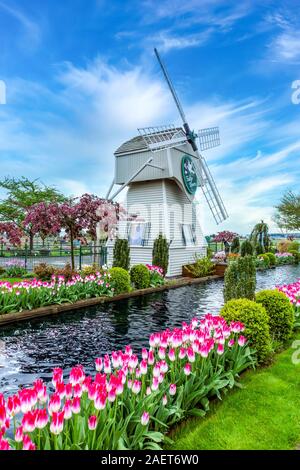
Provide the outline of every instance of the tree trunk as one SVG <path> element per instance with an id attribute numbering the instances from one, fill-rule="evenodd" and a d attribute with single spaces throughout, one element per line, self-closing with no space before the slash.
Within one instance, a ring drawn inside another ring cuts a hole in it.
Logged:
<path id="1" fill-rule="evenodd" d="M 30 232 L 29 235 L 29 247 L 31 253 L 33 250 L 34 236 L 32 232 Z"/>
<path id="2" fill-rule="evenodd" d="M 74 248 L 73 241 L 74 243 L 73 233 L 71 229 L 70 231 L 70 235 L 71 251 L 71 264 L 72 270 L 75 270 L 75 265 L 74 252 Z"/>

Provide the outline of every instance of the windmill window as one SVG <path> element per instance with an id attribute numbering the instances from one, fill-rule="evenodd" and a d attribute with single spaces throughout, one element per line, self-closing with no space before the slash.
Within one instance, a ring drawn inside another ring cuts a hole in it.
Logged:
<path id="1" fill-rule="evenodd" d="M 184 243 L 187 246 L 191 246 L 195 245 L 195 237 L 192 228 L 193 227 L 189 224 L 182 224 L 182 232 Z"/>
<path id="2" fill-rule="evenodd" d="M 146 246 L 148 243 L 149 238 L 150 234 L 150 223 L 140 223 L 134 222 L 129 225 L 128 236 L 129 245 L 132 246 Z"/>

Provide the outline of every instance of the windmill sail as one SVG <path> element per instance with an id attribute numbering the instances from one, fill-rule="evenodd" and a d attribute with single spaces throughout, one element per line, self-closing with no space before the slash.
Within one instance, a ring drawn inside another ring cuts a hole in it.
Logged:
<path id="1" fill-rule="evenodd" d="M 223 222 L 228 216 L 227 212 L 218 190 L 205 160 L 199 152 L 196 142 L 196 135 L 192 132 L 190 127 L 187 122 L 186 117 L 171 80 L 163 63 L 157 50 L 158 49 L 154 49 L 157 58 L 179 113 L 183 122 L 183 127 L 185 131 L 186 137 L 196 155 L 198 162 L 196 166 L 197 176 L 200 182 L 201 187 L 209 207 L 217 224 Z M 198 134 L 201 150 L 205 150 L 214 147 L 220 143 L 218 128 L 202 129 Z"/>
<path id="2" fill-rule="evenodd" d="M 200 158 L 195 165 L 198 180 L 202 190 L 207 203 L 214 218 L 216 223 L 219 224 L 228 218 L 228 215 L 222 199 L 220 195 L 214 180 L 207 164 L 203 156 L 200 156 Z"/>

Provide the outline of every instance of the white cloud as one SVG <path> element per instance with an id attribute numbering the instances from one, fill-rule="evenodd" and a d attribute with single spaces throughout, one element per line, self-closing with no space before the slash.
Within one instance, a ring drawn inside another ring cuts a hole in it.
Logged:
<path id="1" fill-rule="evenodd" d="M 41 31 L 39 25 L 34 21 L 30 17 L 30 16 L 23 11 L 10 4 L 1 0 L 0 3 L 0 9 L 9 15 L 17 21 L 20 25 L 24 32 L 27 39 L 26 44 L 31 48 L 38 45 L 40 41 L 41 35 Z"/>
<path id="2" fill-rule="evenodd" d="M 197 46 L 202 45 L 207 42 L 213 32 L 213 28 L 209 28 L 199 33 L 187 35 L 177 35 L 171 32 L 161 32 L 152 37 L 147 38 L 147 42 L 153 47 L 153 43 L 158 47 L 161 52 L 167 52 L 174 49 L 183 49 Z"/>
<path id="3" fill-rule="evenodd" d="M 275 60 L 285 61 L 289 62 L 294 61 L 300 61 L 300 32 L 292 29 L 287 29 L 287 30 L 278 35 L 272 42 L 270 47 L 271 53 Z"/>

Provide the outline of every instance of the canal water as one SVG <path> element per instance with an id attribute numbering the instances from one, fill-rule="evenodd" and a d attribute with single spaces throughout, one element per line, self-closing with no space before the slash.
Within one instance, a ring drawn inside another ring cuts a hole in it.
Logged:
<path id="1" fill-rule="evenodd" d="M 147 346 L 150 333 L 181 325 L 183 321 L 188 322 L 191 318 L 209 313 L 218 314 L 223 303 L 223 279 L 208 282 L 121 301 L 109 303 L 59 315 L 15 324 L 0 329 L 0 393 L 15 392 L 19 387 L 29 385 L 38 377 L 48 380 L 54 367 L 61 367 L 67 370 L 78 363 L 84 365 L 87 371 L 94 371 L 94 358 L 130 344 L 138 352 L 142 347 Z M 285 266 L 257 273 L 257 289 L 272 288 L 276 285 L 293 282 L 300 278 L 300 265 L 296 266 Z"/>

